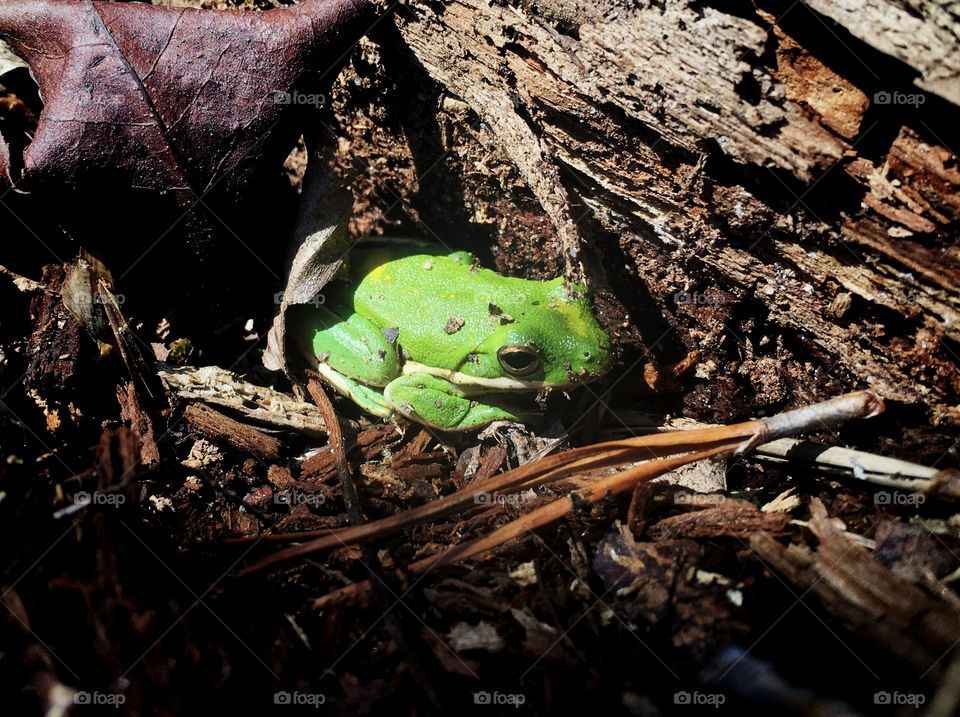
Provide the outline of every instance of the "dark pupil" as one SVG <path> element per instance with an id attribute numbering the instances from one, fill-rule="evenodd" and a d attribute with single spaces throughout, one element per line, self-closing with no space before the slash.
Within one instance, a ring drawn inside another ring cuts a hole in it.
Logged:
<path id="1" fill-rule="evenodd" d="M 529 368 L 536 358 L 528 352 L 517 350 L 503 352 L 502 357 L 504 363 L 510 368 L 516 371 L 522 371 Z"/>

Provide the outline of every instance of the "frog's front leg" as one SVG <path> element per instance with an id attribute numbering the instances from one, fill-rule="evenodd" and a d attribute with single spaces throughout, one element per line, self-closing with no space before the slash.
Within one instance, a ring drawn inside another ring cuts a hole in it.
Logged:
<path id="1" fill-rule="evenodd" d="M 523 421 L 518 411 L 472 399 L 454 384 L 444 379 L 424 373 L 404 374 L 389 383 L 384 390 L 384 396 L 389 404 L 399 413 L 414 421 L 442 430 L 461 431 L 477 429 L 497 420 Z"/>
<path id="2" fill-rule="evenodd" d="M 345 311 L 336 312 L 324 307 L 317 314 L 317 321 L 312 346 L 318 361 L 317 372 L 333 387 L 372 414 L 386 418 L 394 415 L 393 408 L 376 387 L 383 387 L 400 374 L 401 368 L 396 346 L 381 329 L 359 314 Z M 397 335 L 393 331 L 393 342 Z"/>

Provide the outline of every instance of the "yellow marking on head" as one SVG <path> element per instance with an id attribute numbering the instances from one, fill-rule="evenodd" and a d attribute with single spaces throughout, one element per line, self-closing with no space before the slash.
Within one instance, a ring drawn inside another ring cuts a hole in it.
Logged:
<path id="1" fill-rule="evenodd" d="M 385 265 L 379 265 L 369 272 L 366 280 L 373 281 L 378 280 L 385 270 Z"/>
<path id="2" fill-rule="evenodd" d="M 390 280 L 392 278 L 389 274 L 385 274 L 384 276 L 385 280 Z"/>

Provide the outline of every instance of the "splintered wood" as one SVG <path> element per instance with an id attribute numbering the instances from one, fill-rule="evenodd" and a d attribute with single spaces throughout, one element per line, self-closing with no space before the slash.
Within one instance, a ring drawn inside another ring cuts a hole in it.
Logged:
<path id="1" fill-rule="evenodd" d="M 768 533 L 759 532 L 750 537 L 749 546 L 770 568 L 780 573 L 803 591 L 817 596 L 827 612 L 844 623 L 856 634 L 873 642 L 882 650 L 891 651 L 922 673 L 928 670 L 938 671 L 946 665 L 940 661 L 960 637 L 960 614 L 954 606 L 937 600 L 917 586 L 898 576 L 845 534 L 841 521 L 829 518 L 821 500 L 812 499 L 810 527 L 819 544 L 814 548 L 799 544 L 782 545 Z"/>

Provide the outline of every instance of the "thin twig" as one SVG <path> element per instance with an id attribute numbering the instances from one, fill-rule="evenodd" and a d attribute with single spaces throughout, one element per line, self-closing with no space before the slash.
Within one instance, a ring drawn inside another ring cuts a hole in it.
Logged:
<path id="1" fill-rule="evenodd" d="M 239 577 L 287 560 L 363 540 L 390 535 L 411 526 L 458 512 L 477 504 L 477 496 L 491 494 L 506 495 L 593 470 L 644 460 L 688 453 L 734 450 L 738 453 L 771 437 L 807 430 L 812 426 L 826 428 L 838 425 L 854 417 L 870 417 L 884 410 L 882 402 L 876 394 L 866 391 L 848 394 L 819 404 L 778 415 L 770 419 L 754 420 L 734 425 L 648 435 L 577 448 L 543 458 L 484 481 L 477 482 L 446 497 L 366 525 L 321 532 L 319 537 L 306 543 L 285 549 L 258 561 L 239 572 Z M 297 534 L 292 539 L 304 539 L 305 534 Z"/>

